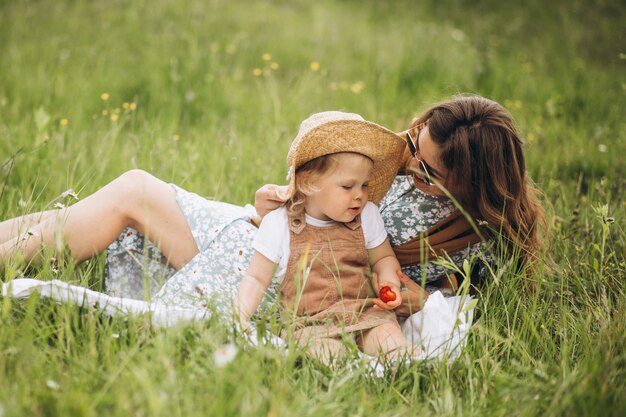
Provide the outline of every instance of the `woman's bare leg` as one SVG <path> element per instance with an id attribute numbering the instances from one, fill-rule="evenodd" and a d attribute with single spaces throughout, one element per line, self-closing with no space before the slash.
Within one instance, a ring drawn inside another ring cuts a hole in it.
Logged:
<path id="1" fill-rule="evenodd" d="M 28 214 L 0 222 L 0 244 L 8 241 L 25 232 L 30 228 L 31 228 L 58 212 L 58 210 L 50 210 Z"/>
<path id="2" fill-rule="evenodd" d="M 176 201 L 176 192 L 170 185 L 141 170 L 133 170 L 125 173 L 90 196 L 65 209 L 59 210 L 16 238 L 0 244 L 0 260 L 7 260 L 19 253 L 27 262 L 36 257 L 42 245 L 53 248 L 57 252 L 62 251 L 64 242 L 69 249 L 72 257 L 79 261 L 87 259 L 101 252 L 128 226 L 137 230 L 158 246 L 173 267 L 179 269 L 198 253 L 198 248 L 184 217 Z"/>

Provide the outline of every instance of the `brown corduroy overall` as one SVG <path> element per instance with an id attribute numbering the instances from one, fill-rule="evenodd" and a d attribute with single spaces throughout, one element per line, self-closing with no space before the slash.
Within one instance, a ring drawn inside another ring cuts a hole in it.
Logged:
<path id="1" fill-rule="evenodd" d="M 281 286 L 282 305 L 294 315 L 294 336 L 301 342 L 307 343 L 316 338 L 335 337 L 339 335 L 369 329 L 396 319 L 393 312 L 373 308 L 372 292 L 367 275 L 370 270 L 363 232 L 359 215 L 351 223 L 341 223 L 328 227 L 318 227 L 306 224 L 303 212 L 298 218 L 289 216 L 290 242 L 290 255 L 284 280 Z"/>

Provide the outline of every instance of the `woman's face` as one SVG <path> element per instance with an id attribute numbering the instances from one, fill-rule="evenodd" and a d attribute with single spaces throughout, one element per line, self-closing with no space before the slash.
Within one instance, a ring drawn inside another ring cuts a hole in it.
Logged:
<path id="1" fill-rule="evenodd" d="M 432 140 L 427 126 L 420 130 L 415 142 L 417 151 L 416 156 L 409 161 L 408 168 L 415 171 L 422 172 L 425 168 L 433 184 L 429 185 L 420 179 L 421 177 L 414 178 L 416 187 L 425 192 L 432 195 L 441 196 L 446 194 L 434 183 L 437 182 L 449 189 L 449 184 L 446 183 L 447 171 L 441 164 L 440 151 L 439 146 Z M 420 160 L 424 163 L 424 169 L 420 163 Z M 414 131 L 414 135 L 418 133 Z"/>

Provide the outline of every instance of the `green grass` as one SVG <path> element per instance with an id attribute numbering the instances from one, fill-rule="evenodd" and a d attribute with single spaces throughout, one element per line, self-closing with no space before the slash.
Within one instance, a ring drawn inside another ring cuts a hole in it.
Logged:
<path id="1" fill-rule="evenodd" d="M 429 104 L 459 92 L 479 93 L 505 104 L 526 139 L 528 171 L 544 191 L 554 240 L 550 253 L 558 267 L 537 272 L 538 292 L 525 293 L 523 280 L 507 270 L 483 291 L 467 348 L 455 364 L 421 363 L 382 379 L 372 379 L 363 372 L 330 371 L 295 354 L 285 356 L 273 349 L 248 349 L 217 321 L 164 330 L 151 328 L 148 318 L 110 319 L 96 313 L 35 298 L 23 302 L 0 297 L 0 416 L 99 415 L 411 416 L 416 415 L 623 415 L 626 411 L 626 240 L 624 216 L 626 211 L 625 40 L 626 7 L 622 3 L 599 0 L 546 2 L 532 0 L 521 6 L 498 1 L 314 1 L 156 0 L 34 1 L 0 1 L 0 219 L 52 206 L 57 196 L 71 187 L 84 197 L 129 168 L 141 168 L 202 195 L 239 204 L 250 202 L 259 184 L 284 181 L 286 152 L 300 121 L 315 111 L 334 109 L 353 111 L 393 129 L 400 129 Z M 48 263 L 25 272 L 42 279 L 58 278 L 101 289 L 102 258 L 79 265 L 63 261 L 57 274 Z M 224 368 L 214 366 L 213 351 L 230 340 L 240 347 L 236 360 Z M 23 273 L 14 264 L 4 270 L 5 281 Z"/>

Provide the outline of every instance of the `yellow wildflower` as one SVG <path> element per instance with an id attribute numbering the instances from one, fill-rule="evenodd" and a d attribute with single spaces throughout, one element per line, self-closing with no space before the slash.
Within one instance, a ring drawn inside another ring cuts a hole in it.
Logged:
<path id="1" fill-rule="evenodd" d="M 128 110 L 130 108 L 130 104 L 128 102 L 124 102 L 122 106 L 124 108 L 122 109 Z"/>
<path id="2" fill-rule="evenodd" d="M 135 109 L 136 111 L 137 106 L 138 105 L 134 102 L 132 102 L 129 104 L 130 110 L 134 111 Z"/>
<path id="3" fill-rule="evenodd" d="M 101 100 L 106 101 L 108 100 L 110 96 L 109 94 L 105 92 L 100 95 Z"/>
<path id="4" fill-rule="evenodd" d="M 526 73 L 532 73 L 534 69 L 534 67 L 532 63 L 530 62 L 526 62 L 522 64 L 522 70 Z"/>
<path id="5" fill-rule="evenodd" d="M 320 65 L 319 62 L 312 62 L 310 65 L 310 67 L 311 71 L 316 72 L 320 69 Z"/>
<path id="6" fill-rule="evenodd" d="M 270 66 L 271 69 L 273 70 L 277 70 L 279 68 L 279 64 L 275 62 L 272 62 Z"/>
<path id="7" fill-rule="evenodd" d="M 262 60 L 266 62 L 271 60 L 271 54 L 267 53 L 264 53 L 262 56 Z"/>
<path id="8" fill-rule="evenodd" d="M 359 82 L 353 83 L 350 87 L 351 91 L 356 94 L 360 93 L 363 89 L 364 87 L 364 83 L 361 81 L 357 81 Z"/>
<path id="9" fill-rule="evenodd" d="M 257 77 L 262 75 L 262 70 L 259 68 L 255 68 L 252 72 L 254 76 L 258 76 Z"/>
<path id="10" fill-rule="evenodd" d="M 116 114 L 111 114 L 110 119 L 110 120 L 114 122 L 118 120 L 119 116 Z"/>
<path id="11" fill-rule="evenodd" d="M 62 126 L 67 126 L 69 124 L 69 120 L 66 118 L 62 118 L 59 123 Z"/>

